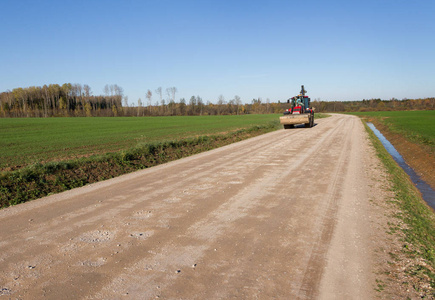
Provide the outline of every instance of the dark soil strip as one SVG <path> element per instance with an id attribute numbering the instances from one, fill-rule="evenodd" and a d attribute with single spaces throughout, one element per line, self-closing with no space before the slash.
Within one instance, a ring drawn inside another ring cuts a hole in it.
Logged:
<path id="1" fill-rule="evenodd" d="M 147 168 L 233 143 L 278 129 L 280 126 L 278 122 L 274 122 L 267 125 L 254 127 L 240 130 L 223 135 L 204 136 L 188 139 L 141 145 L 131 149 L 119 152 L 68 161 L 37 164 L 15 171 L 5 172 L 0 175 L 0 208 L 2 208 L 40 198 L 50 194 L 56 193 L 115 177 L 138 170 Z"/>

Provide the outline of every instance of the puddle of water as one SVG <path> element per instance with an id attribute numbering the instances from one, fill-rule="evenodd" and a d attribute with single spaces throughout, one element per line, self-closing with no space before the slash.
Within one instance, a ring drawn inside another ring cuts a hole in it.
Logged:
<path id="1" fill-rule="evenodd" d="M 399 165 L 410 177 L 415 186 L 419 189 L 421 193 L 423 198 L 428 204 L 431 207 L 435 210 L 435 191 L 424 181 L 416 173 L 405 161 L 398 151 L 395 148 L 383 135 L 372 123 L 366 123 L 369 127 L 379 139 L 383 145 L 393 158 Z"/>

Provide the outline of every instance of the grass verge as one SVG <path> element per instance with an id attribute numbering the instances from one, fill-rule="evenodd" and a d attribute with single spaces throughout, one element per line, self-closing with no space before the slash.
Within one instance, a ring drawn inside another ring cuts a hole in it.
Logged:
<path id="1" fill-rule="evenodd" d="M 393 263 L 397 265 L 395 269 L 396 275 L 408 289 L 412 288 L 423 298 L 435 298 L 435 215 L 431 208 L 426 205 L 419 192 L 412 183 L 406 173 L 397 164 L 367 125 L 365 125 L 367 131 L 380 159 L 386 168 L 395 194 L 395 201 L 393 202 L 401 212 L 395 216 L 400 220 L 401 228 L 390 228 L 393 233 L 398 229 L 403 233 L 403 239 L 402 254 L 408 262 L 404 265 L 403 258 L 397 257 L 392 257 Z"/>
<path id="2" fill-rule="evenodd" d="M 88 184 L 107 179 L 138 170 L 150 167 L 226 145 L 281 128 L 280 122 L 276 120 L 265 125 L 252 127 L 220 135 L 203 136 L 178 140 L 143 144 L 127 150 L 73 160 L 32 165 L 18 170 L 0 173 L 0 208 L 14 205 Z"/>
<path id="3" fill-rule="evenodd" d="M 315 119 L 318 119 L 330 117 L 332 116 L 330 114 L 322 113 L 315 113 Z"/>

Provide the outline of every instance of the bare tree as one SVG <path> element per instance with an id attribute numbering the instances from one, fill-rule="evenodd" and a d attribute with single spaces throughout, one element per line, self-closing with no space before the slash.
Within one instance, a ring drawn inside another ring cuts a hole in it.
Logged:
<path id="1" fill-rule="evenodd" d="M 201 97 L 199 96 L 198 95 L 196 99 L 197 101 L 197 107 L 198 105 L 200 115 L 204 114 L 203 113 L 204 103 Z"/>
<path id="2" fill-rule="evenodd" d="M 168 107 L 170 115 L 174 115 L 174 109 L 176 104 L 175 104 L 174 100 L 170 99 L 169 104 L 168 102 Z"/>
<path id="3" fill-rule="evenodd" d="M 171 96 L 172 95 L 171 92 L 171 88 L 166 88 L 166 93 L 168 98 L 168 102 L 172 99 Z"/>
<path id="4" fill-rule="evenodd" d="M 148 89 L 146 96 L 147 100 L 148 108 L 149 113 L 151 114 L 151 110 L 152 96 L 152 92 Z"/>
<path id="5" fill-rule="evenodd" d="M 237 116 L 239 113 L 239 107 L 242 103 L 241 102 L 241 98 L 237 95 L 235 95 L 234 99 L 235 101 L 236 106 L 237 104 Z"/>
<path id="6" fill-rule="evenodd" d="M 137 114 L 138 118 L 140 114 L 141 105 L 142 107 L 142 102 L 140 98 L 138 100 L 138 105 Z"/>
<path id="7" fill-rule="evenodd" d="M 109 86 L 107 83 L 104 87 L 104 94 L 107 96 L 109 96 L 109 90 L 110 92 Z"/>
<path id="8" fill-rule="evenodd" d="M 220 105 L 224 105 L 225 103 L 225 99 L 223 95 L 221 95 L 223 94 L 219 95 L 218 100 L 218 104 Z"/>
<path id="9" fill-rule="evenodd" d="M 76 89 L 77 93 L 77 94 L 80 98 L 81 97 L 83 96 L 82 92 L 83 88 L 81 84 L 77 83 L 75 84 L 74 85 Z"/>
<path id="10" fill-rule="evenodd" d="M 169 98 L 170 100 L 171 98 L 174 103 L 175 101 L 175 95 L 177 91 L 177 88 L 175 87 L 169 87 L 171 88 L 167 88 L 166 91 Z"/>
<path id="11" fill-rule="evenodd" d="M 85 98 L 85 102 L 88 104 L 90 100 L 91 90 L 90 86 L 86 84 L 83 87 Z"/>
<path id="12" fill-rule="evenodd" d="M 162 100 L 162 89 L 163 88 L 159 87 L 155 90 L 156 94 L 158 94 L 160 97 L 160 103 Z"/>
<path id="13" fill-rule="evenodd" d="M 115 96 L 122 96 L 124 92 L 123 88 L 119 86 L 116 84 L 114 84 L 113 87 L 113 89 Z"/>
<path id="14" fill-rule="evenodd" d="M 124 96 L 124 106 L 127 107 L 128 107 L 128 96 Z"/>
<path id="15" fill-rule="evenodd" d="M 195 96 L 191 96 L 190 100 L 189 101 L 190 112 L 193 116 L 195 113 L 195 108 L 197 104 L 197 100 Z"/>
<path id="16" fill-rule="evenodd" d="M 85 84 L 83 87 L 84 92 L 85 96 L 85 97 L 89 98 L 91 94 L 91 87 L 89 85 Z"/>
<path id="17" fill-rule="evenodd" d="M 46 85 L 44 85 L 43 88 L 44 107 L 45 115 L 43 116 L 48 117 L 48 112 L 47 110 L 49 94 L 48 91 L 48 86 Z"/>
<path id="18" fill-rule="evenodd" d="M 62 85 L 61 89 L 65 95 L 66 98 L 67 112 L 70 110 L 71 106 L 71 90 L 72 88 L 70 83 L 66 83 Z"/>
<path id="19" fill-rule="evenodd" d="M 218 115 L 220 115 L 223 109 L 223 105 L 225 104 L 225 99 L 223 95 L 221 95 L 223 94 L 219 95 L 217 105 L 218 103 Z"/>
<path id="20" fill-rule="evenodd" d="M 186 106 L 186 102 L 184 98 L 182 98 L 180 99 L 179 110 L 180 114 L 183 115 L 185 114 Z"/>
<path id="21" fill-rule="evenodd" d="M 166 103 L 165 99 L 162 99 L 161 102 L 161 114 L 164 115 L 166 114 Z"/>
<path id="22" fill-rule="evenodd" d="M 176 87 L 172 87 L 171 90 L 172 94 L 172 98 L 175 103 L 175 96 L 176 92 L 178 92 L 177 88 Z"/>
<path id="23" fill-rule="evenodd" d="M 116 84 L 114 84 L 113 87 L 114 96 L 115 100 L 117 106 L 122 106 L 122 99 L 124 91 L 122 87 L 121 87 Z"/>

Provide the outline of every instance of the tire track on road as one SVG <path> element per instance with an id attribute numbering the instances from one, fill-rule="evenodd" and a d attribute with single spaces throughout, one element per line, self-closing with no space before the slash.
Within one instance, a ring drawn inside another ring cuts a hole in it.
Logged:
<path id="1" fill-rule="evenodd" d="M 347 170 L 349 161 L 349 154 L 352 150 L 351 139 L 351 133 L 355 123 L 353 121 L 351 127 L 345 126 L 346 131 L 341 134 L 344 138 L 343 145 L 337 162 L 335 165 L 331 182 L 326 193 L 328 195 L 327 200 L 327 208 L 321 222 L 321 233 L 312 249 L 307 267 L 299 293 L 301 299 L 312 299 L 316 298 L 323 272 L 324 267 L 326 263 L 325 259 L 328 250 L 335 226 L 338 207 L 338 203 L 341 193 L 343 179 Z"/>

